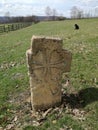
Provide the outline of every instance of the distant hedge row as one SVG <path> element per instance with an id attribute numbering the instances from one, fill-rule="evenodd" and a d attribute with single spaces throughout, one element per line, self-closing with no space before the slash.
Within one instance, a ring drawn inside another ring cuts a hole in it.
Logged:
<path id="1" fill-rule="evenodd" d="M 31 23 L 33 22 L 27 22 L 25 23 L 17 23 L 13 24 L 5 25 L 0 26 L 0 33 L 8 32 L 17 30 L 23 28 L 27 27 L 33 24 Z"/>

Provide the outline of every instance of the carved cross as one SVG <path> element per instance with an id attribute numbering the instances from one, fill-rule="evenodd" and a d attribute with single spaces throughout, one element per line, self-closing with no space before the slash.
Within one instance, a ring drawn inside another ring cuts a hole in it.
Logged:
<path id="1" fill-rule="evenodd" d="M 32 40 L 31 49 L 27 51 L 27 58 L 29 70 L 30 77 L 31 95 L 34 95 L 31 98 L 32 107 L 36 109 L 44 109 L 50 107 L 48 106 L 53 106 L 61 101 L 61 77 L 63 72 L 67 72 L 70 71 L 71 57 L 71 53 L 66 50 L 62 49 L 62 40 L 60 39 L 51 38 L 37 37 L 33 36 Z"/>

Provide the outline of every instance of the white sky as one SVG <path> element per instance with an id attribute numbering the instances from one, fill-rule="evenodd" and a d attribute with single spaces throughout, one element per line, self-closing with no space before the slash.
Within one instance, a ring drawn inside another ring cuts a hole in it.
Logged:
<path id="1" fill-rule="evenodd" d="M 0 0 L 0 16 L 4 16 L 6 12 L 10 12 L 10 15 L 13 16 L 19 16 L 36 15 L 45 15 L 45 9 L 48 5 L 51 9 L 56 9 L 56 10 L 60 15 L 63 14 L 63 16 L 70 17 L 70 11 L 73 6 L 76 6 L 82 9 L 87 11 L 92 10 L 98 9 L 98 0 Z"/>

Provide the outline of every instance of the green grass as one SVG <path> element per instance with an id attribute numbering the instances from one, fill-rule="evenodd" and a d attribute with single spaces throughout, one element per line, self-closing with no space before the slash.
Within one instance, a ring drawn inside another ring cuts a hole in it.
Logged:
<path id="1" fill-rule="evenodd" d="M 82 90 L 82 97 L 84 101 L 84 106 L 78 110 L 82 110 L 81 109 L 86 112 L 85 116 L 86 120 L 84 121 L 79 121 L 78 119 L 74 119 L 71 113 L 65 113 L 62 117 L 57 120 L 56 124 L 52 124 L 53 116 L 52 114 L 42 125 L 38 127 L 30 126 L 25 127 L 24 130 L 47 130 L 45 129 L 52 130 L 58 130 L 62 127 L 64 130 L 64 125 L 70 127 L 74 130 L 86 130 L 85 127 L 88 130 L 98 130 L 98 19 L 83 19 L 81 20 L 68 20 L 64 21 L 46 22 L 42 22 L 23 29 L 12 32 L 7 33 L 0 35 L 0 126 L 5 127 L 8 123 L 9 125 L 8 118 L 12 116 L 12 113 L 9 111 L 14 108 L 13 107 L 12 105 L 8 103 L 9 98 L 10 94 L 14 96 L 15 93 L 20 93 L 28 88 L 29 88 L 29 78 L 27 74 L 26 58 L 25 54 L 27 49 L 30 48 L 30 44 L 32 35 L 43 35 L 48 36 L 59 37 L 63 39 L 63 47 L 71 51 L 72 53 L 72 60 L 71 71 L 69 74 L 70 79 L 71 83 L 71 88 L 74 88 L 79 94 Z M 80 30 L 74 30 L 74 25 L 75 23 L 79 24 L 80 28 Z M 65 110 L 66 112 L 66 107 Z"/>

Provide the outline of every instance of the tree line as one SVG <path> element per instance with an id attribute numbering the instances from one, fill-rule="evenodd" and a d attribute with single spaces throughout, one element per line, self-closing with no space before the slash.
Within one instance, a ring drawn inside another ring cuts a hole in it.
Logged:
<path id="1" fill-rule="evenodd" d="M 95 10 L 91 10 L 85 11 L 82 9 L 76 6 L 73 6 L 70 11 L 70 15 L 72 19 L 79 18 L 79 19 L 82 18 L 87 18 L 98 17 L 98 8 L 95 8 Z"/>
<path id="2" fill-rule="evenodd" d="M 86 11 L 76 6 L 73 6 L 70 10 L 70 19 L 74 19 L 87 18 L 98 17 L 98 8 L 94 8 L 96 9 Z M 48 6 L 45 8 L 45 12 L 46 16 L 50 17 L 51 16 L 52 16 L 54 21 L 55 20 L 57 19 L 57 15 L 59 19 L 60 18 L 64 20 L 65 18 L 64 19 L 63 14 L 58 14 L 58 11 L 56 9 L 52 9 L 52 8 Z"/>
<path id="3" fill-rule="evenodd" d="M 39 21 L 43 21 L 47 20 L 45 21 L 49 20 L 48 21 L 52 20 L 53 21 L 58 20 L 62 20 L 69 19 L 69 18 L 63 16 L 63 14 L 59 14 L 57 10 L 54 8 L 50 8 L 52 7 L 47 6 L 44 11 L 45 11 L 45 16 L 40 17 L 38 16 L 33 15 L 31 16 L 18 16 L 14 17 L 10 16 L 10 12 L 6 12 L 5 17 L 3 18 L 0 17 L 0 23 L 18 23 L 29 22 L 38 23 Z M 97 8 L 94 10 L 85 11 L 82 9 L 76 6 L 73 6 L 70 10 L 70 19 L 75 19 L 85 18 L 98 17 L 98 8 Z"/>
<path id="4" fill-rule="evenodd" d="M 62 15 L 64 14 L 59 14 L 57 10 L 54 8 L 52 8 L 48 6 L 45 8 L 45 13 L 47 17 L 46 21 L 47 20 L 54 20 L 52 21 L 57 20 L 65 20 L 67 18 Z"/>
<path id="5" fill-rule="evenodd" d="M 21 23 L 32 22 L 36 23 L 39 22 L 36 16 L 16 16 L 18 17 L 5 16 L 4 18 L 0 20 L 0 23 Z"/>

